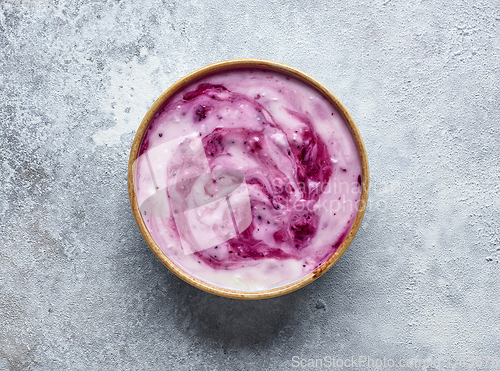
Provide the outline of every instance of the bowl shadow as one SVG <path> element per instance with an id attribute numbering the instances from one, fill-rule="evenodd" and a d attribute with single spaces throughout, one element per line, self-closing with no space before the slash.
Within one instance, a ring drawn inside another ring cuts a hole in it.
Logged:
<path id="1" fill-rule="evenodd" d="M 177 305 L 173 312 L 178 330 L 189 334 L 198 340 L 216 347 L 229 348 L 259 347 L 272 342 L 282 333 L 292 326 L 294 315 L 294 310 L 301 298 L 293 293 L 274 298 L 257 300 L 245 300 L 225 298 L 210 294 L 193 287 L 178 279 L 177 289 L 170 293 L 171 298 Z M 177 278 L 172 276 L 172 280 Z"/>

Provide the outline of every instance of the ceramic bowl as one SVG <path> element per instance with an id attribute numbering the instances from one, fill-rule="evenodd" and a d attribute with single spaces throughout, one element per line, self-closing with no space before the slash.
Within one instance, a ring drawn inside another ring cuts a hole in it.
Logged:
<path id="1" fill-rule="evenodd" d="M 281 63 L 266 60 L 252 59 L 239 59 L 219 62 L 206 66 L 195 71 L 182 78 L 171 86 L 156 100 L 143 119 L 137 131 L 130 153 L 128 173 L 128 187 L 132 211 L 138 226 L 145 240 L 160 261 L 177 276 L 188 283 L 207 292 L 225 297 L 243 299 L 260 299 L 274 297 L 294 291 L 314 281 L 328 270 L 339 259 L 349 246 L 356 234 L 364 215 L 368 199 L 369 173 L 366 151 L 360 134 L 352 117 L 344 106 L 331 91 L 322 84 L 310 76 L 294 68 Z M 283 286 L 261 291 L 240 291 L 217 286 L 200 280 L 178 265 L 164 253 L 155 241 L 147 227 L 140 209 L 136 192 L 136 183 L 135 164 L 139 156 L 142 141 L 151 122 L 169 99 L 175 94 L 197 80 L 211 74 L 237 68 L 257 68 L 269 70 L 292 76 L 311 86 L 329 100 L 338 111 L 349 128 L 357 148 L 361 165 L 362 178 L 359 206 L 353 223 L 342 243 L 328 259 L 310 273 L 296 281 Z"/>

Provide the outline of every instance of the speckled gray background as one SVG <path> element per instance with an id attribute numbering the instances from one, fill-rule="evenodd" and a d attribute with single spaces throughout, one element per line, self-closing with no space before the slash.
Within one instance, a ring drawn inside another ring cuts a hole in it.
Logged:
<path id="1" fill-rule="evenodd" d="M 0 370 L 289 370 L 309 359 L 367 357 L 374 359 L 446 359 L 440 364 L 427 364 L 419 369 L 499 369 L 491 361 L 500 357 L 499 215 L 500 211 L 500 5 L 497 0 L 452 2 L 384 0 L 310 1 L 141 1 L 1 0 L 0 5 L 0 231 Z M 349 250 L 333 268 L 313 284 L 283 297 L 263 301 L 245 302 L 216 297 L 186 285 L 167 270 L 144 243 L 130 211 L 126 180 L 128 153 L 137 126 L 152 102 L 171 84 L 190 71 L 215 61 L 241 57 L 265 58 L 290 64 L 312 75 L 328 86 L 350 110 L 363 136 L 371 165 L 371 200 L 362 226 Z M 467 366 L 453 366 L 465 356 L 476 362 Z"/>

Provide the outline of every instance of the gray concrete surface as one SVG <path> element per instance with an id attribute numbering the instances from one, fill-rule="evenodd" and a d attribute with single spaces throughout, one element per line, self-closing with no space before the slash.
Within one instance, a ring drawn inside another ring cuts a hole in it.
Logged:
<path id="1" fill-rule="evenodd" d="M 328 369 L 330 357 L 338 358 L 347 370 L 351 356 L 356 362 L 350 369 L 392 369 L 390 360 L 425 359 L 435 361 L 398 369 L 448 370 L 499 369 L 500 345 L 499 251 L 500 177 L 499 153 L 500 141 L 500 6 L 497 0 L 456 2 L 383 0 L 313 1 L 127 1 L 1 0 L 0 5 L 0 175 L 0 370 L 261 370 Z M 330 271 L 311 285 L 287 296 L 258 302 L 241 302 L 213 296 L 189 286 L 170 273 L 153 255 L 141 237 L 130 210 L 126 182 L 128 153 L 136 129 L 144 113 L 164 89 L 188 72 L 212 62 L 239 57 L 267 58 L 295 66 L 323 81 L 344 103 L 355 119 L 364 138 L 370 161 L 372 183 L 369 207 L 363 225 L 347 253 Z M 371 365 L 359 363 L 359 357 L 371 357 Z"/>

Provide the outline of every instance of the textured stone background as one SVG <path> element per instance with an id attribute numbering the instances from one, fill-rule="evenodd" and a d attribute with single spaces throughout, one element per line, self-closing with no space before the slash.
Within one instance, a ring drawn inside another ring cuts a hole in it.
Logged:
<path id="1" fill-rule="evenodd" d="M 451 357 L 450 363 L 422 369 L 499 369 L 489 363 L 480 367 L 452 367 L 451 363 L 467 355 L 483 361 L 500 356 L 499 240 L 500 188 L 500 6 L 497 0 L 444 2 L 416 0 L 278 1 L 155 1 L 0 0 L 0 231 L 0 370 L 138 370 L 145 369 L 208 370 L 293 370 L 292 358 L 359 357 L 395 359 Z M 160 93 L 183 75 L 211 62 L 240 57 L 266 58 L 290 64 L 312 75 L 327 85 L 350 110 L 365 140 L 371 167 L 371 200 L 362 227 L 348 251 L 328 273 L 309 286 L 284 297 L 256 302 L 235 301 L 206 294 L 179 280 L 164 267 L 144 243 L 130 211 L 126 180 L 129 149 L 141 118 Z"/>

